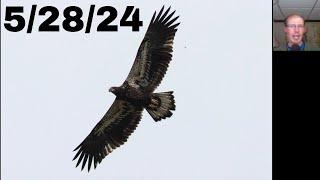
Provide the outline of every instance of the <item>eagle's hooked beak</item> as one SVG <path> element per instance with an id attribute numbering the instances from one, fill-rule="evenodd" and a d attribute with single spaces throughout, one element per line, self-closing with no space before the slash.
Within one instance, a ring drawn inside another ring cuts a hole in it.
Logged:
<path id="1" fill-rule="evenodd" d="M 114 87 L 110 87 L 112 88 L 109 88 L 109 92 L 115 93 L 113 92 L 115 92 L 115 88 Z"/>

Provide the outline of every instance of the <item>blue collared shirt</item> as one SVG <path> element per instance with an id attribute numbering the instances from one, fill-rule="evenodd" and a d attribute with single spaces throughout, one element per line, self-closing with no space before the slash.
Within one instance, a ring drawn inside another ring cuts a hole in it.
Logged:
<path id="1" fill-rule="evenodd" d="M 301 45 L 299 45 L 300 50 L 298 51 L 304 51 L 305 46 L 305 42 L 303 40 Z M 287 51 L 295 51 L 291 48 L 293 47 L 290 47 L 287 43 Z"/>

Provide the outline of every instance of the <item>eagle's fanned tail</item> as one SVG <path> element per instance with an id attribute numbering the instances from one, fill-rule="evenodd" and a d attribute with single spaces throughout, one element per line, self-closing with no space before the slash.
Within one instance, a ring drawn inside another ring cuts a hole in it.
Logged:
<path id="1" fill-rule="evenodd" d="M 172 116 L 172 110 L 175 110 L 175 102 L 173 94 L 173 91 L 168 91 L 170 92 L 154 93 L 152 94 L 150 103 L 146 108 L 147 111 L 156 122 L 166 118 Z"/>

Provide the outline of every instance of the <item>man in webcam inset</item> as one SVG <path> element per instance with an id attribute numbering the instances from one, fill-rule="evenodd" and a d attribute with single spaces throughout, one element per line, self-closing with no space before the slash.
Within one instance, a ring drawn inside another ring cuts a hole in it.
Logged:
<path id="1" fill-rule="evenodd" d="M 286 38 L 287 42 L 286 47 L 287 47 L 287 51 L 302 51 L 306 50 L 306 44 L 303 38 L 305 33 L 306 33 L 305 23 L 304 19 L 300 15 L 294 14 L 290 15 L 285 19 L 285 26 L 284 31 L 286 34 Z"/>

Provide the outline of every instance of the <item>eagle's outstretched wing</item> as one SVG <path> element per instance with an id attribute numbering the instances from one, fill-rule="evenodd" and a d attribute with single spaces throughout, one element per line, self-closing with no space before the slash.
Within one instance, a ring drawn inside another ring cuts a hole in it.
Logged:
<path id="1" fill-rule="evenodd" d="M 78 147 L 76 147 L 74 151 L 78 150 L 78 151 L 73 160 L 79 157 L 76 167 L 82 162 L 82 170 L 88 161 L 88 171 L 90 170 L 92 161 L 95 169 L 97 165 L 107 155 L 114 149 L 126 142 L 131 133 L 135 130 L 137 126 L 140 121 L 142 114 L 142 107 L 138 107 L 133 105 L 129 102 L 117 99 L 116 99 L 105 115 L 103 117 L 101 120 L 94 128 L 91 132 Z"/>
<path id="2" fill-rule="evenodd" d="M 169 14 L 170 6 L 163 14 L 164 8 L 163 6 L 162 8 L 156 17 L 156 11 L 152 18 L 144 38 L 140 45 L 139 49 L 136 56 L 134 63 L 125 82 L 134 87 L 142 89 L 145 92 L 153 92 L 155 88 L 159 85 L 165 74 L 172 57 L 172 47 L 175 34 L 177 30 L 176 28 L 180 23 L 172 24 L 177 20 L 179 16 L 172 18 L 175 11 Z"/>

